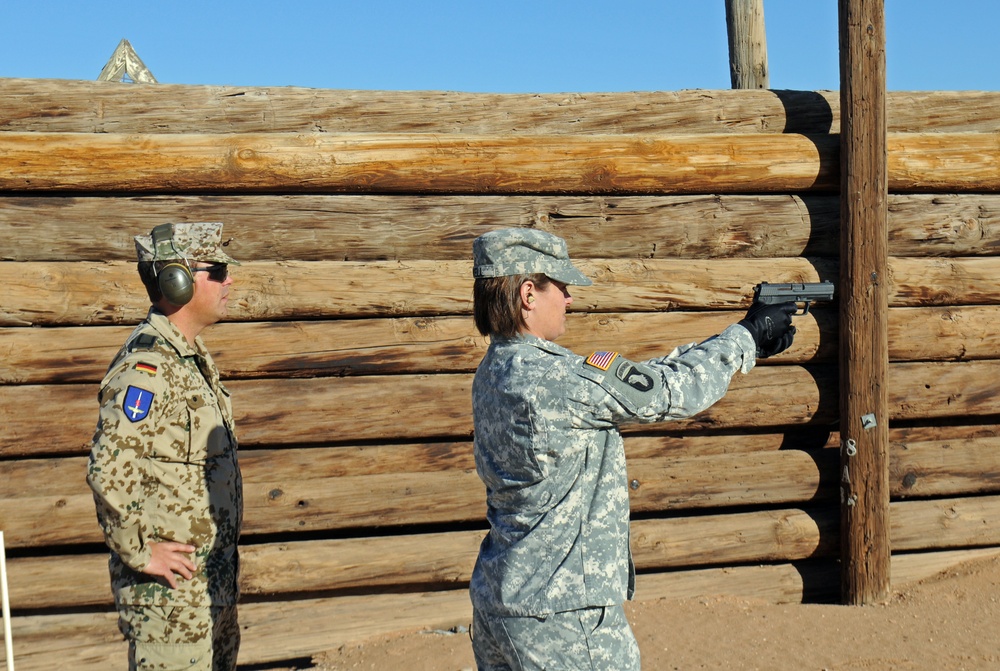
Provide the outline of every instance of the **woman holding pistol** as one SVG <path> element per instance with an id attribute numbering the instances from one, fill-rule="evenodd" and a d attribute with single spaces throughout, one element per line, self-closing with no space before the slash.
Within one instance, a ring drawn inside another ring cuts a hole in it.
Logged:
<path id="1" fill-rule="evenodd" d="M 691 417 L 722 398 L 736 372 L 749 373 L 758 357 L 772 356 L 792 344 L 794 303 L 753 307 L 744 319 L 700 343 L 685 345 L 660 358 L 635 363 L 613 351 L 596 351 L 584 358 L 554 343 L 565 331 L 566 310 L 573 302 L 568 287 L 592 284 L 570 261 L 564 239 L 533 229 L 504 229 L 485 234 L 474 240 L 474 315 L 477 329 L 491 341 L 473 381 L 474 448 L 477 470 L 486 487 L 490 529 L 481 546 L 470 585 L 474 614 L 472 636 L 479 671 L 586 670 L 630 671 L 640 669 L 640 654 L 622 604 L 633 595 L 635 574 L 629 546 L 629 504 L 623 443 L 618 427 L 629 422 L 656 422 Z"/>

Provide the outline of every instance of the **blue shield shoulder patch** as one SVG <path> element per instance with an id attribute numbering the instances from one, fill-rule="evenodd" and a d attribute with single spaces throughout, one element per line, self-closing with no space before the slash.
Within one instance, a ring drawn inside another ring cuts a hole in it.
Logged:
<path id="1" fill-rule="evenodd" d="M 146 418 L 150 410 L 154 394 L 147 390 L 130 385 L 126 391 L 123 403 L 123 409 L 128 419 L 134 423 L 138 422 Z"/>

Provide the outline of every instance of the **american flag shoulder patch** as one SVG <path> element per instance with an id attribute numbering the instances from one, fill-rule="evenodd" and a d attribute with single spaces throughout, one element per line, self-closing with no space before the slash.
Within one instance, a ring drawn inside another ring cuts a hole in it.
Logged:
<path id="1" fill-rule="evenodd" d="M 158 370 L 156 366 L 152 364 L 141 362 L 134 365 L 135 370 L 143 371 L 152 375 L 156 375 Z"/>
<path id="2" fill-rule="evenodd" d="M 585 361 L 586 364 L 599 369 L 603 371 L 607 371 L 611 364 L 618 356 L 618 352 L 598 351 L 591 354 Z"/>

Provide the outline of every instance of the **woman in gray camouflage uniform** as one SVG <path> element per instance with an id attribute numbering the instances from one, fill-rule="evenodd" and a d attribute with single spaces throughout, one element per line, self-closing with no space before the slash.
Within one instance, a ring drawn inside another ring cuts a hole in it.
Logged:
<path id="1" fill-rule="evenodd" d="M 792 344 L 794 303 L 753 308 L 744 319 L 703 342 L 680 347 L 663 357 L 635 363 L 613 351 L 597 351 L 584 358 L 552 342 L 564 333 L 566 310 L 572 302 L 567 286 L 592 284 L 570 261 L 564 239 L 545 232 L 528 229 L 505 229 L 484 234 L 474 241 L 474 312 L 477 329 L 491 341 L 473 381 L 474 447 L 477 470 L 486 487 L 489 532 L 482 543 L 469 590 L 474 608 L 473 645 L 479 671 L 586 670 L 630 671 L 640 669 L 639 650 L 621 605 L 633 595 L 635 573 L 629 546 L 629 508 L 624 449 L 618 426 L 631 422 L 654 422 L 691 417 L 723 397 L 735 372 L 749 373 L 758 356 L 771 356 Z"/>

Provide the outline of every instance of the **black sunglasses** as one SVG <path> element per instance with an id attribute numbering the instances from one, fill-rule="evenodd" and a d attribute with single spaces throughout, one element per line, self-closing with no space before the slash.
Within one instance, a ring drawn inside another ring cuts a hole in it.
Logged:
<path id="1" fill-rule="evenodd" d="M 210 280 L 221 283 L 225 281 L 228 277 L 228 264 L 220 263 L 205 267 L 191 268 L 192 272 L 204 271 L 207 272 Z"/>

